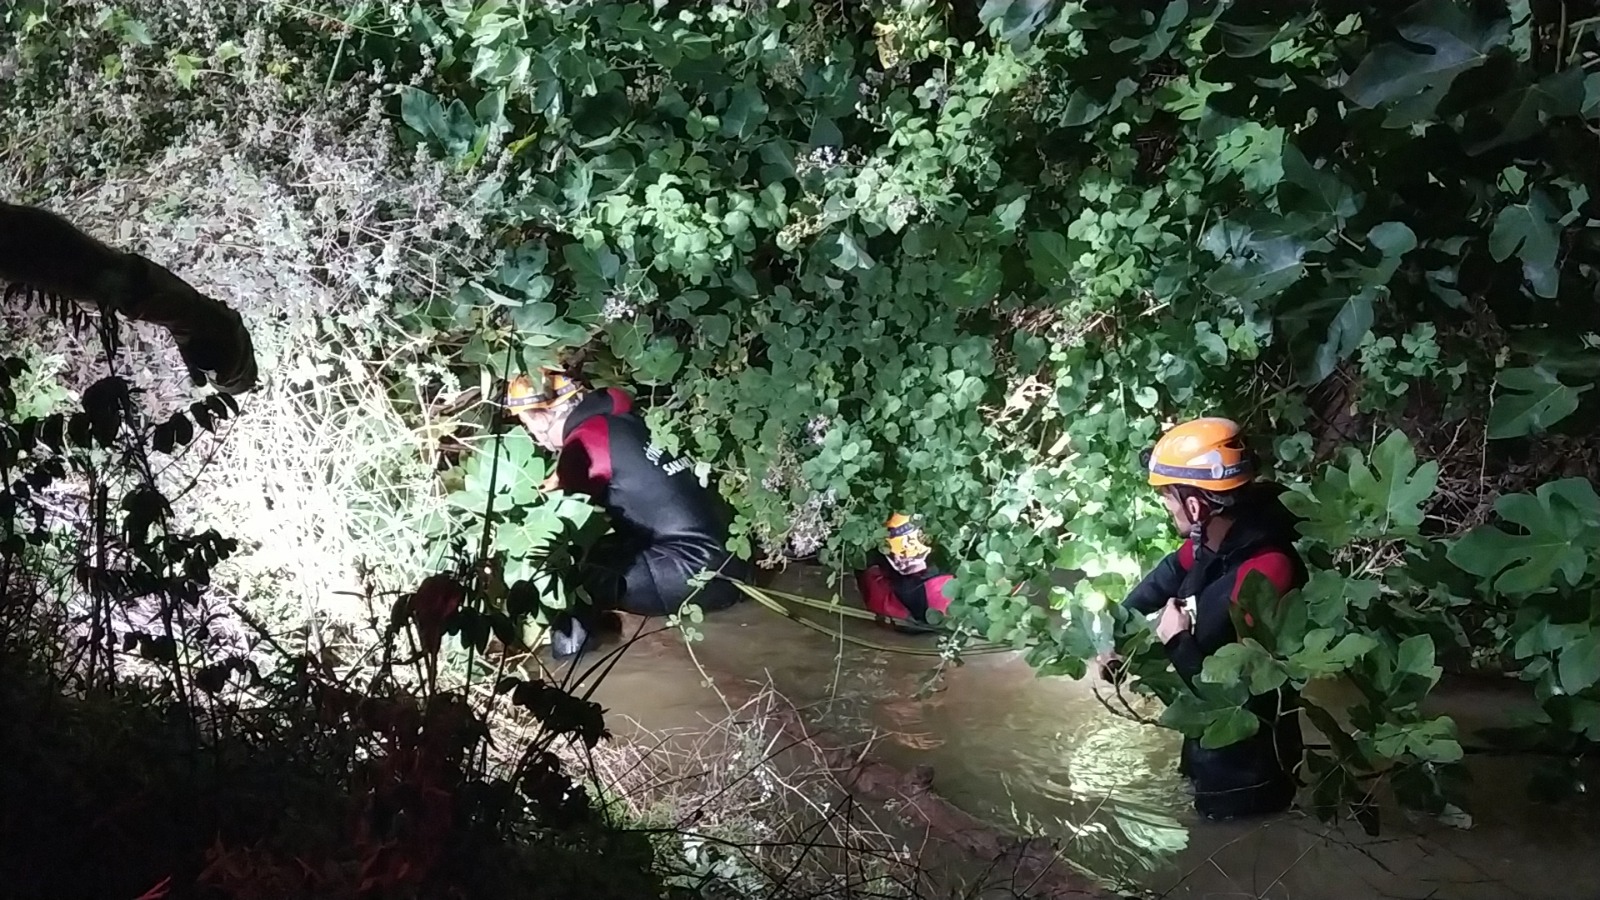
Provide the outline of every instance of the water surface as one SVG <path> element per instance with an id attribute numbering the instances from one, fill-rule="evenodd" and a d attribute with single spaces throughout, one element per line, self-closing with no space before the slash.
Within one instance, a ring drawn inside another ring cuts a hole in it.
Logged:
<path id="1" fill-rule="evenodd" d="M 1309 900 L 1381 897 L 1444 900 L 1600 897 L 1600 804 L 1535 805 L 1523 799 L 1530 761 L 1504 757 L 1472 757 L 1475 824 L 1469 831 L 1389 816 L 1378 839 L 1353 826 L 1327 826 L 1299 812 L 1244 824 L 1202 822 L 1193 814 L 1184 781 L 1175 774 L 1179 736 L 1108 713 L 1089 680 L 1041 679 L 1014 654 L 980 655 L 944 672 L 932 694 L 917 698 L 937 660 L 860 647 L 811 631 L 752 602 L 707 617 L 692 656 L 680 638 L 670 632 L 632 645 L 596 689 L 617 728 L 629 719 L 650 730 L 693 729 L 726 716 L 726 709 L 699 669 L 718 686 L 771 683 L 815 721 L 853 737 L 877 736 L 873 755 L 902 768 L 932 766 L 936 791 L 974 816 L 1020 833 L 1028 830 L 1071 842 L 1066 854 L 1075 864 L 1106 879 L 1131 880 L 1175 898 Z M 1464 730 L 1502 722 L 1508 710 L 1527 703 L 1525 689 L 1515 685 L 1441 689 L 1440 710 L 1454 715 Z M 794 567 L 780 576 L 774 587 L 817 598 L 831 595 L 817 570 Z M 931 639 L 903 636 L 856 620 L 832 621 L 848 633 L 893 646 L 930 646 Z"/>

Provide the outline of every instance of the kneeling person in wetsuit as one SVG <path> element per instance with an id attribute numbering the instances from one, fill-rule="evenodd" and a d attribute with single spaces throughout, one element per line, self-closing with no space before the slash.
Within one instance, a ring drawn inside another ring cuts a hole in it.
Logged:
<path id="1" fill-rule="evenodd" d="M 668 457 L 652 443 L 649 429 L 634 410 L 632 396 L 617 388 L 588 392 L 559 371 L 544 370 L 537 384 L 524 375 L 510 381 L 503 405 L 521 420 L 537 444 L 559 454 L 554 479 L 560 490 L 590 496 L 608 515 L 613 531 L 591 550 L 581 581 L 595 608 L 566 613 L 552 623 L 552 654 L 559 660 L 572 659 L 586 650 L 598 610 L 620 610 L 644 616 L 669 616 L 690 600 L 706 610 L 724 609 L 743 597 L 735 586 L 716 577 L 697 590 L 689 580 L 706 569 L 740 579 L 746 574 L 744 564 L 726 550 L 727 524 L 713 491 L 701 485 L 688 459 Z"/>
<path id="2" fill-rule="evenodd" d="M 906 621 L 928 625 L 928 610 L 946 614 L 950 602 L 943 590 L 953 577 L 942 572 L 931 562 L 931 547 L 924 541 L 921 529 L 906 515 L 896 512 L 886 523 L 888 534 L 882 551 L 873 551 L 864 568 L 856 573 L 858 588 L 867 609 L 878 615 L 880 624 L 893 624 L 899 631 L 918 632 L 927 630 L 897 624 Z"/>
<path id="3" fill-rule="evenodd" d="M 1178 425 L 1164 434 L 1145 458 L 1149 484 L 1157 488 L 1185 542 L 1163 560 L 1130 592 L 1123 605 L 1146 615 L 1159 615 L 1155 630 L 1174 669 L 1191 688 L 1206 658 L 1237 639 L 1230 612 L 1250 572 L 1262 573 L 1280 596 L 1305 585 L 1308 573 L 1294 545 L 1297 520 L 1280 501 L 1283 486 L 1255 481 L 1257 462 L 1241 442 L 1238 425 L 1227 419 L 1203 418 Z M 1246 740 L 1214 750 L 1202 747 L 1197 739 L 1185 738 L 1179 771 L 1194 782 L 1196 810 L 1214 819 L 1279 812 L 1292 805 L 1298 784 L 1295 772 L 1303 757 L 1297 698 L 1286 690 L 1251 697 L 1248 709 L 1261 718 L 1261 727 Z M 1184 606 L 1193 597 L 1193 619 Z M 1108 653 L 1101 663 L 1114 663 L 1116 658 Z"/>

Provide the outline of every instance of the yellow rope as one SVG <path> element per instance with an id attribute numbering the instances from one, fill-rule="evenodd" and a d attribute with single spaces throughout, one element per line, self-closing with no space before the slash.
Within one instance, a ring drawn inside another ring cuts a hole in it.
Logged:
<path id="1" fill-rule="evenodd" d="M 764 607 L 804 626 L 832 638 L 873 650 L 916 656 L 939 657 L 943 655 L 940 650 L 921 647 L 897 647 L 848 635 L 798 615 L 783 605 L 779 599 L 827 612 L 875 622 L 879 620 L 879 616 L 870 612 L 785 592 L 761 588 L 733 579 L 728 579 L 735 586 Z M 1009 651 L 1013 648 L 988 642 L 980 642 L 963 649 L 962 653 L 992 653 Z"/>

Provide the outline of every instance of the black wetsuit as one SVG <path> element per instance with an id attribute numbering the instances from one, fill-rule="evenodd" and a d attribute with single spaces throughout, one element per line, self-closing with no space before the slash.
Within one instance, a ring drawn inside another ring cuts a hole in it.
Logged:
<path id="1" fill-rule="evenodd" d="M 1190 630 L 1174 637 L 1164 647 L 1177 673 L 1190 683 L 1200 674 L 1204 659 L 1238 638 L 1229 613 L 1249 571 L 1264 574 L 1281 595 L 1306 584 L 1308 571 L 1294 546 L 1295 519 L 1279 500 L 1283 487 L 1264 483 L 1242 489 L 1250 492 L 1232 511 L 1236 518 L 1216 552 L 1202 552 L 1200 568 L 1194 567 L 1195 549 L 1190 541 L 1163 559 L 1122 602 L 1144 615 L 1160 610 L 1170 598 L 1196 597 L 1196 620 Z M 1196 810 L 1215 819 L 1283 811 L 1292 804 L 1298 785 L 1294 772 L 1304 756 L 1295 695 L 1287 689 L 1252 697 L 1248 708 L 1262 719 L 1262 725 L 1251 738 L 1213 751 L 1202 747 L 1196 738 L 1185 738 L 1179 770 L 1194 781 Z"/>
<path id="2" fill-rule="evenodd" d="M 700 484 L 689 459 L 670 458 L 653 445 L 648 427 L 633 410 L 632 397 L 616 388 L 591 393 L 580 401 L 567 421 L 556 472 L 561 489 L 590 496 L 607 512 L 614 531 L 591 550 L 583 582 L 597 606 L 649 616 L 671 615 L 690 599 L 705 610 L 725 608 L 743 597 L 735 586 L 715 578 L 697 591 L 688 582 L 696 573 L 709 569 L 737 578 L 748 578 L 747 565 L 725 549 L 728 534 L 726 518 L 714 492 Z"/>

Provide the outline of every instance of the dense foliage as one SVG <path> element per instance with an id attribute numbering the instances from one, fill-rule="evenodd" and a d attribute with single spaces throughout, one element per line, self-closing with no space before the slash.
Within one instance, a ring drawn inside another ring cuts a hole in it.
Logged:
<path id="1" fill-rule="evenodd" d="M 1388 780 L 1416 804 L 1444 812 L 1460 750 L 1451 724 L 1418 711 L 1447 657 L 1516 667 L 1545 704 L 1558 751 L 1600 737 L 1600 641 L 1593 632 L 1600 537 L 1593 381 L 1600 373 L 1596 275 L 1596 21 L 1563 2 L 1304 2 L 1293 13 L 1225 2 L 909 2 L 447 3 L 333 5 L 285 29 L 309 48 L 335 47 L 329 84 L 381 63 L 404 75 L 386 107 L 403 139 L 474 181 L 496 259 L 468 270 L 454 293 L 397 297 L 391 314 L 407 333 L 391 394 L 429 394 L 451 380 L 490 387 L 507 372 L 581 348 L 595 377 L 638 386 L 660 438 L 698 457 L 736 507 L 739 547 L 849 564 L 874 542 L 891 507 L 921 513 L 959 571 L 959 616 L 990 639 L 1014 640 L 1043 673 L 1078 675 L 1107 637 L 1104 611 L 1173 540 L 1134 459 L 1174 419 L 1211 411 L 1239 417 L 1297 489 L 1317 576 L 1285 620 L 1208 666 L 1216 692 L 1174 702 L 1168 724 L 1224 742 L 1256 726 L 1238 707 L 1243 691 L 1345 674 L 1368 700 L 1346 727 L 1313 709 L 1335 747 L 1315 759 L 1322 801 L 1365 803 L 1374 782 Z M 564 551 L 557 509 L 508 482 L 503 514 L 483 503 L 483 459 L 452 475 L 468 510 L 487 510 L 508 563 Z M 202 93 L 227 65 L 221 46 L 159 48 L 149 58 L 170 91 Z M 113 15 L 95 23 L 137 43 L 139 30 Z M 38 37 L 28 64 L 70 51 Z M 1059 569 L 1083 575 L 1070 590 L 1051 586 Z M 1148 664 L 1141 682 L 1177 700 Z M 497 464 L 532 465 L 515 446 Z M 434 524 L 445 535 L 465 521 L 448 514 Z M 8 21 L 57 6 L 34 0 Z M 1068 614 L 1048 616 L 1028 594 Z"/>

